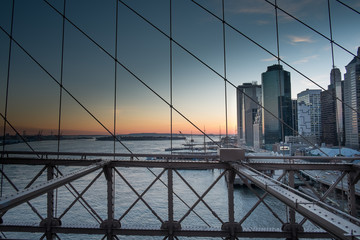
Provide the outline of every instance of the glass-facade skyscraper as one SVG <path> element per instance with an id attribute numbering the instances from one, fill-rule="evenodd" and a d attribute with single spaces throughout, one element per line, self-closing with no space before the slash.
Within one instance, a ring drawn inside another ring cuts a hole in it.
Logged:
<path id="1" fill-rule="evenodd" d="M 328 86 L 328 90 L 321 92 L 321 121 L 322 133 L 321 142 L 330 145 L 336 146 L 344 144 L 344 134 L 343 111 L 343 83 L 341 79 L 341 71 L 337 68 L 332 68 L 330 75 L 330 85 Z"/>
<path id="2" fill-rule="evenodd" d="M 360 149 L 360 113 L 359 115 L 360 107 L 360 46 L 357 53 L 357 57 L 354 57 L 352 61 L 346 66 L 346 70 L 344 82 L 344 109 L 345 131 L 345 146 L 351 148 L 356 149 Z"/>
<path id="3" fill-rule="evenodd" d="M 268 67 L 266 72 L 262 73 L 262 101 L 264 108 L 262 111 L 262 128 L 264 144 L 266 149 L 272 149 L 272 144 L 280 142 L 285 140 L 285 136 L 289 136 L 293 134 L 292 127 L 292 108 L 291 91 L 290 72 L 283 70 L 282 65 L 273 65 Z M 286 125 L 282 124 L 281 119 Z"/>
<path id="4" fill-rule="evenodd" d="M 261 86 L 254 83 L 245 83 L 237 87 L 237 115 L 238 141 L 249 146 L 254 146 L 253 127 L 257 113 L 259 108 L 259 104 L 261 104 Z"/>

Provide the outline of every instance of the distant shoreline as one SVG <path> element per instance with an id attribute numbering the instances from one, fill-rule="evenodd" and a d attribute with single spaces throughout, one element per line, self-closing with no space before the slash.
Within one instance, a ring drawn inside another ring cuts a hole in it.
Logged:
<path id="1" fill-rule="evenodd" d="M 126 135 L 122 135 L 120 136 L 116 136 L 122 141 L 147 141 L 152 140 L 150 141 L 169 140 L 185 140 L 186 138 L 187 137 L 177 136 L 150 136 L 152 135 L 144 136 L 134 136 Z M 96 137 L 96 140 L 99 141 L 113 141 L 115 137 L 111 136 L 106 136 L 104 137 Z"/>

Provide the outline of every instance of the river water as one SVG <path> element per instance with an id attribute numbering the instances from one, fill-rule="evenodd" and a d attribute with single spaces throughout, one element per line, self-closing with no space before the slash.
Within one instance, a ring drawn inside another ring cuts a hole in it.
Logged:
<path id="1" fill-rule="evenodd" d="M 163 183 L 167 183 L 167 171 L 160 176 L 161 181 L 156 181 L 154 185 L 144 194 L 143 198 L 150 207 L 157 213 L 156 217 L 140 199 L 124 217 L 124 214 L 137 199 L 137 195 L 118 174 L 116 174 L 115 199 L 115 218 L 121 218 L 122 227 L 131 227 L 135 226 L 160 228 L 162 222 L 157 218 L 167 221 L 167 188 Z M 138 194 L 142 194 L 145 190 L 164 169 L 130 168 L 117 168 L 122 177 L 128 181 Z M 61 152 L 90 152 L 113 153 L 113 141 L 97 141 L 93 139 L 79 139 L 77 140 L 61 140 L 60 145 Z M 197 200 L 196 196 L 174 171 L 174 192 L 178 196 L 174 196 L 174 219 L 179 220 Z M 107 206 L 106 183 L 103 173 L 83 196 L 88 203 L 104 221 L 107 217 Z M 192 187 L 200 196 L 213 183 L 222 172 L 222 170 L 178 170 L 178 172 Z M 205 201 L 222 221 L 227 222 L 228 220 L 226 179 L 222 177 L 205 197 Z M 199 203 L 189 215 L 181 224 L 183 228 L 190 227 L 206 227 L 221 228 L 221 223 L 203 203 Z M 243 228 L 281 228 L 282 223 L 261 203 L 242 225 Z M 6 165 L 4 169 L 5 174 L 11 179 L 18 189 L 24 188 L 35 175 L 41 170 L 43 166 L 28 166 Z M 80 224 L 97 227 L 99 223 L 88 213 L 82 205 L 77 202 L 61 219 L 63 226 L 76 226 Z M 242 219 L 258 200 L 255 194 L 247 188 L 235 188 L 234 196 L 235 206 L 235 221 Z M 23 204 L 8 211 L 3 218 L 5 223 L 15 223 L 19 222 L 35 225 L 39 225 L 40 219 L 27 204 Z M 124 144 L 134 153 L 145 153 L 164 154 L 166 148 L 170 148 L 170 141 L 125 141 Z M 60 187 L 56 192 L 56 216 L 59 217 L 75 198 L 66 187 Z M 286 206 L 271 196 L 266 196 L 265 201 L 278 215 L 286 223 Z M 57 151 L 57 141 L 30 142 L 35 151 Z M 100 173 L 97 171 L 73 182 L 73 186 L 80 192 Z M 42 217 L 46 218 L 46 196 L 44 195 L 30 201 Z M 34 233 L 8 233 L 4 233 L 7 238 L 40 239 L 42 234 Z M 59 234 L 60 239 L 102 239 L 100 235 L 79 235 Z M 7 181 L 3 179 L 3 196 L 16 192 Z M 27 146 L 21 143 L 6 146 L 6 150 L 29 150 Z M 164 239 L 161 237 L 119 236 L 120 239 Z M 58 167 L 62 173 L 70 172 L 80 167 L 63 167 Z M 116 153 L 127 153 L 123 146 L 117 143 L 116 148 Z M 46 174 L 43 174 L 33 185 L 46 181 Z M 308 221 L 304 225 L 305 229 L 312 229 L 317 228 Z M 184 141 L 173 141 L 173 147 L 181 147 Z M 194 136 L 195 142 L 204 141 L 201 137 Z M 259 194 L 264 193 L 259 189 L 254 189 Z M 179 239 L 196 239 L 192 238 L 179 237 Z M 218 239 L 216 238 L 195 238 L 199 239 Z M 298 215 L 299 220 L 303 219 Z"/>

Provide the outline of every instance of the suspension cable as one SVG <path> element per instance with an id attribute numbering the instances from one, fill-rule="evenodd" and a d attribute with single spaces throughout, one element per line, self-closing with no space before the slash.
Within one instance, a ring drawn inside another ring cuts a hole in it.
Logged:
<path id="1" fill-rule="evenodd" d="M 65 20 L 63 16 L 62 19 L 62 35 L 61 50 L 61 54 L 60 73 L 60 86 L 64 85 L 63 84 L 64 63 L 64 55 L 65 35 Z M 60 150 L 61 130 L 61 126 L 62 108 L 62 89 L 63 88 L 59 87 L 59 103 L 58 116 L 58 120 L 57 147 L 57 151 L 59 154 Z M 56 187 L 55 200 L 55 217 L 57 216 L 58 200 L 58 190 Z M 66 0 L 64 0 L 63 9 L 63 14 L 65 17 L 66 13 Z M 56 157 L 59 158 L 59 155 Z"/>
<path id="2" fill-rule="evenodd" d="M 170 34 L 169 45 L 169 62 L 170 60 L 169 69 L 170 67 L 169 77 L 170 85 L 169 90 L 170 94 L 170 107 L 169 105 L 170 111 L 170 144 L 171 154 L 173 154 L 173 109 L 171 106 L 173 106 L 173 43 L 172 38 L 173 34 L 172 29 L 173 28 L 172 23 L 172 0 L 170 0 L 169 3 L 169 30 Z"/>
<path id="3" fill-rule="evenodd" d="M 115 52 L 114 57 L 115 55 L 114 66 L 114 114 L 114 127 L 113 131 L 115 136 L 116 136 L 116 132 L 117 114 L 117 62 L 116 62 L 118 54 L 118 15 L 119 10 L 118 6 L 118 2 L 119 1 L 115 0 L 116 11 L 115 22 Z M 116 151 L 116 140 L 114 137 L 113 142 L 113 152 L 115 155 Z M 114 155 L 114 159 L 115 161 L 115 157 Z"/>
<path id="4" fill-rule="evenodd" d="M 226 53 L 226 35 L 225 16 L 225 11 L 224 0 L 222 0 L 222 24 L 223 42 L 223 59 L 224 77 L 224 86 L 225 114 L 225 125 L 226 129 L 225 146 L 228 147 L 228 113 L 227 86 L 227 80 L 226 82 L 227 76 L 227 72 Z"/>
<path id="5" fill-rule="evenodd" d="M 327 36 L 319 32 L 319 31 L 312 27 L 307 24 L 291 14 L 283 9 L 279 7 L 278 8 L 278 9 L 291 18 L 295 20 L 303 25 L 329 41 L 332 41 Z M 354 57 L 359 58 L 359 57 L 338 43 L 334 41 L 333 42 L 334 44 L 348 53 Z M 267 0 L 264 0 L 264 1 L 273 6 L 275 5 L 271 2 L 272 1 Z M 355 10 L 349 7 L 351 9 L 355 11 L 357 10 Z"/>
<path id="6" fill-rule="evenodd" d="M 11 62 L 12 52 L 12 41 L 14 20 L 14 16 L 15 0 L 13 0 L 12 4 L 11 17 L 11 24 L 10 33 L 9 44 L 7 68 L 7 72 L 5 100 L 4 120 L 3 133 L 3 151 L 5 151 L 6 131 L 7 116 L 8 106 L 9 87 L 10 79 Z M 0 193 L 0 197 L 2 197 L 3 183 L 3 174 L 1 174 Z M 5 165 L 1 164 L 1 170 L 4 171 L 4 166 Z"/>
<path id="7" fill-rule="evenodd" d="M 57 84 L 81 107 L 105 130 L 121 144 L 129 153 L 133 154 L 133 152 L 116 136 L 93 114 L 68 90 L 62 85 L 60 83 L 51 73 L 44 68 L 42 64 L 38 61 L 19 43 L 14 39 L 13 40 L 15 44 L 32 60 Z M 9 36 L 9 35 L 0 25 L 0 28 L 5 34 Z"/>
<path id="8" fill-rule="evenodd" d="M 358 14 L 360 14 L 360 12 L 353 8 L 343 2 L 339 0 L 335 0 L 344 6 L 350 9 Z"/>
<path id="9" fill-rule="evenodd" d="M 147 84 L 122 63 L 118 59 L 116 60 L 112 55 L 93 39 L 75 24 L 71 21 L 65 16 L 64 16 L 66 20 L 88 39 L 98 47 L 106 54 L 114 60 L 125 70 L 137 80 L 144 86 L 162 100 L 167 105 L 172 107 L 172 109 L 188 122 L 200 132 L 208 137 L 214 144 L 218 145 L 218 143 L 213 140 L 210 136 L 205 133 L 188 118 L 173 106 L 158 93 Z M 78 100 L 62 85 L 64 91 L 68 93 L 70 97 L 71 97 L 93 118 L 113 137 L 115 137 L 131 154 L 132 152 L 112 133 Z M 42 67 L 40 63 L 33 58 L 28 52 L 27 54 L 37 63 L 55 82 L 59 84 L 57 80 L 44 68 Z M 47 4 L 55 11 L 62 16 L 62 13 L 56 9 L 53 5 L 48 2 L 48 0 L 42 0 Z M 8 35 L 6 31 L 0 26 L 0 29 Z M 161 31 L 164 35 L 168 37 L 168 35 L 157 28 L 157 30 Z M 129 8 L 126 4 L 119 0 L 119 2 L 123 4 Z M 178 43 L 173 40 L 174 43 L 178 44 Z M 16 42 L 19 46 L 21 45 Z M 21 47 L 24 51 L 26 50 Z"/>
<path id="10" fill-rule="evenodd" d="M 286 123 L 281 119 L 265 108 L 259 103 L 248 95 L 244 93 L 244 95 L 257 104 L 258 106 L 278 120 L 287 127 L 291 129 L 312 146 L 320 150 L 323 154 L 328 155 L 318 147 L 296 131 L 295 129 Z M 199 58 L 179 43 L 176 40 L 172 39 L 174 43 L 197 60 L 198 61 L 205 66 L 210 70 L 228 83 L 235 88 L 236 88 L 235 84 L 230 81 L 226 79 L 218 72 Z M 136 11 L 121 0 L 118 0 L 126 7 L 158 31 L 165 36 L 169 38 L 169 36 L 164 32 Z M 226 25 L 239 33 L 258 46 L 273 56 L 277 58 L 274 54 L 238 30 L 224 21 Z M 163 98 L 157 93 L 149 87 L 140 79 L 136 75 L 132 75 L 136 78 L 143 84 L 147 87 L 155 94 L 166 103 L 168 104 L 164 98 Z M 201 5 L 191 0 L 197 5 L 212 15 L 220 21 L 223 21 L 223 20 Z M 196 126 L 191 122 L 187 119 L 189 122 L 210 139 L 213 140 Z M 174 108 L 174 110 L 178 112 L 181 116 L 186 117 Z M 282 62 L 287 63 L 282 60 Z M 126 70 L 130 72 L 127 68 Z"/>
<path id="11" fill-rule="evenodd" d="M 325 91 L 327 90 L 313 80 L 291 65 L 281 58 L 279 59 L 276 54 L 273 53 L 262 45 L 257 42 L 230 24 L 225 21 L 225 24 L 230 28 L 263 50 L 273 57 L 280 60 L 280 62 L 281 62 L 306 79 L 321 89 Z M 285 11 L 278 6 L 277 8 L 280 10 L 284 13 L 298 21 L 314 31 L 323 37 L 330 41 L 331 41 L 329 38 L 312 28 Z M 222 19 L 212 12 L 200 4 L 193 0 L 189 0 L 199 7 L 220 21 L 222 21 Z M 354 108 L 335 96 L 331 95 L 335 98 L 341 102 L 346 106 L 353 111 L 357 113 L 359 113 L 359 111 Z M 352 55 L 353 56 L 359 58 L 351 52 L 340 45 L 333 41 L 333 43 Z M 197 59 L 211 70 L 221 77 L 223 77 L 213 69 L 206 64 L 204 64 L 201 60 Z M 263 0 L 270 4 L 275 7 L 275 5 L 267 0 Z M 232 85 L 236 88 L 236 87 L 233 83 Z M 192 56 L 194 55 L 190 53 Z M 232 83 L 228 81 L 230 84 Z"/>
<path id="12" fill-rule="evenodd" d="M 285 91 L 282 91 L 283 86 L 282 82 L 281 73 L 280 69 L 278 69 L 278 81 L 279 93 L 280 99 L 279 97 L 280 115 L 280 119 L 284 121 L 283 106 L 283 95 L 285 95 Z M 275 11 L 276 33 L 277 53 L 277 57 L 278 65 L 280 65 L 280 48 L 279 37 L 278 10 L 277 0 L 275 0 Z M 284 142 L 284 134 L 285 136 L 284 130 L 284 126 L 285 125 L 281 124 L 281 141 Z M 285 78 L 283 78 L 284 80 L 284 86 L 285 84 Z"/>
<path id="13" fill-rule="evenodd" d="M 335 58 L 333 44 L 333 37 L 332 24 L 331 11 L 330 0 L 327 1 L 328 9 L 328 18 L 329 22 L 330 40 L 331 38 L 330 44 L 331 48 L 332 64 L 332 70 L 331 72 L 334 82 L 333 90 L 334 88 L 334 94 L 337 98 L 337 87 L 335 71 L 334 72 L 335 66 Z M 340 128 L 339 122 L 340 120 L 338 114 L 338 109 L 337 104 L 338 106 L 338 101 L 339 100 L 335 99 L 335 111 L 336 127 L 337 131 L 336 132 L 339 149 L 339 155 L 341 155 L 341 145 L 342 145 L 340 133 L 341 135 Z"/>
<path id="14" fill-rule="evenodd" d="M 173 42 L 205 66 L 209 68 L 213 72 L 226 81 L 235 88 L 237 87 L 233 83 L 226 79 L 219 73 L 188 50 L 179 43 L 176 40 L 172 39 Z M 162 96 L 155 91 L 136 75 L 124 65 L 118 61 L 116 62 L 123 67 L 127 71 L 135 78 L 164 102 L 169 106 L 171 106 L 171 104 L 165 100 Z M 65 16 L 65 19 L 85 36 L 92 42 L 96 45 L 110 57 L 114 59 L 115 58 L 100 45 Z M 118 1 L 125 6 L 130 10 L 165 36 L 169 38 L 167 34 L 157 27 L 144 17 L 125 3 L 121 0 Z M 220 145 L 216 142 L 209 136 L 205 133 L 184 115 L 172 105 L 172 109 L 192 125 L 199 131 L 206 136 L 218 146 Z M 275 55 L 261 45 L 256 42 L 235 28 L 224 21 L 226 25 L 233 29 L 242 35 L 261 48 L 273 56 L 276 57 Z M 266 109 L 259 103 L 254 102 L 277 119 L 283 124 L 289 128 L 294 130 L 297 134 L 297 131 Z M 222 19 L 218 17 L 210 11 L 202 6 L 195 2 L 199 6 L 219 20 L 222 21 Z M 61 13 L 55 8 L 46 0 L 43 1 L 54 9 L 57 13 L 61 15 Z M 311 145 L 317 148 L 314 144 L 307 140 L 306 138 L 299 134 L 303 139 Z M 284 64 L 289 65 L 285 61 L 281 60 Z M 249 97 L 253 102 L 255 100 L 251 99 L 252 98 L 245 94 L 245 96 Z M 297 71 L 304 76 L 302 73 L 295 69 Z"/>

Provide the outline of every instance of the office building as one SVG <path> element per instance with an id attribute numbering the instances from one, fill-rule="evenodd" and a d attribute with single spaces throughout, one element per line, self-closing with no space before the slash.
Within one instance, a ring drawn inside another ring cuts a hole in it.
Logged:
<path id="1" fill-rule="evenodd" d="M 341 71 L 337 68 L 331 69 L 330 78 L 330 85 L 328 86 L 328 90 L 321 92 L 320 96 L 321 102 L 321 128 L 322 132 L 321 139 L 321 143 L 325 143 L 327 145 L 333 146 L 344 145 L 344 127 L 343 118 L 344 114 L 343 109 L 343 81 L 341 81 Z"/>
<path id="2" fill-rule="evenodd" d="M 292 99 L 292 120 L 293 132 L 292 136 L 297 136 L 298 124 L 298 120 L 297 115 L 298 117 L 297 101 L 296 99 Z"/>
<path id="3" fill-rule="evenodd" d="M 307 89 L 301 92 L 297 95 L 298 111 L 298 133 L 302 136 L 308 139 L 311 143 L 315 144 L 320 142 L 321 132 L 321 107 L 320 96 L 321 90 L 313 90 Z"/>
<path id="4" fill-rule="evenodd" d="M 253 130 L 253 126 L 257 112 L 260 107 L 259 104 L 261 104 L 261 86 L 254 82 L 252 83 L 245 83 L 237 87 L 237 120 L 238 142 L 245 145 L 250 146 L 254 146 Z"/>
<path id="5" fill-rule="evenodd" d="M 359 115 L 360 107 L 360 46 L 357 53 L 357 57 L 354 57 L 352 61 L 346 66 L 346 72 L 344 76 L 344 109 L 345 131 L 345 146 L 351 148 L 356 149 L 360 149 L 360 113 Z"/>
<path id="6" fill-rule="evenodd" d="M 263 105 L 266 110 L 262 109 L 262 125 L 263 139 L 266 149 L 272 149 L 272 144 L 279 142 L 284 141 L 285 137 L 293 134 L 292 117 L 291 85 L 289 72 L 285 71 L 281 65 L 273 65 L 268 67 L 266 72 L 262 73 L 262 101 Z"/>

